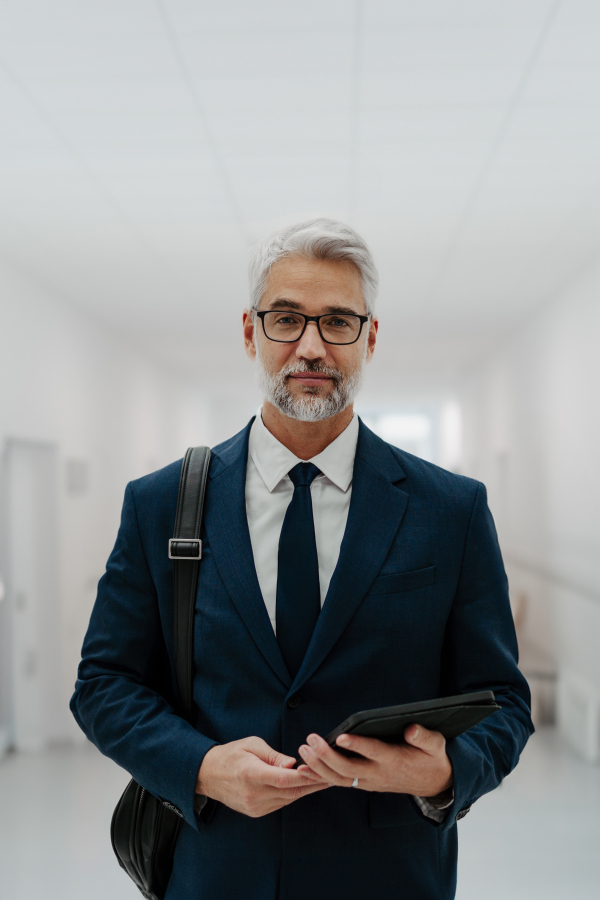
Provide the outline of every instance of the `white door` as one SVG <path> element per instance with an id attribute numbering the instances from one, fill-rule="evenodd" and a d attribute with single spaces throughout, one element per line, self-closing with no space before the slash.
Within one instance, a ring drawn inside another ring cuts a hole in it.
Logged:
<path id="1" fill-rule="evenodd" d="M 4 678 L 9 684 L 4 692 L 6 724 L 10 743 L 15 749 L 28 751 L 41 749 L 56 736 L 57 726 L 64 718 L 61 697 L 61 632 L 59 610 L 57 539 L 58 523 L 57 500 L 57 454 L 54 445 L 10 439 L 6 443 L 4 456 L 5 536 L 5 570 L 6 598 L 4 602 L 5 649 Z"/>

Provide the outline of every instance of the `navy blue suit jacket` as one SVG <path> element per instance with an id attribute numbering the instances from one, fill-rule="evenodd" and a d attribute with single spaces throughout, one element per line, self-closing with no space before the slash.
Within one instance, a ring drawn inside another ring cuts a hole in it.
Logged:
<path id="1" fill-rule="evenodd" d="M 532 729 L 527 685 L 517 668 L 517 649 L 503 564 L 483 485 L 450 473 L 386 444 L 361 423 L 355 462 L 350 509 L 337 567 L 303 664 L 292 684 L 284 664 L 259 588 L 251 549 L 244 495 L 249 427 L 212 451 L 195 618 L 195 727 L 175 715 L 172 670 L 172 566 L 167 557 L 167 539 L 172 537 L 181 461 L 127 485 L 119 535 L 101 582 L 84 646 L 71 710 L 89 739 L 151 792 L 179 806 L 185 817 L 166 900 L 366 900 L 436 900 L 455 896 L 458 814 L 511 772 Z M 409 795 L 334 788 L 306 797 L 277 812 L 254 820 L 213 802 L 209 816 L 198 817 L 193 808 L 195 780 L 204 755 L 212 745 L 255 735 L 292 757 L 312 730 L 324 735 L 357 710 L 479 690 L 492 689 L 503 709 L 447 746 L 454 773 L 455 804 L 441 826 L 424 817 Z M 294 709 L 286 704 L 293 694 L 302 700 Z"/>

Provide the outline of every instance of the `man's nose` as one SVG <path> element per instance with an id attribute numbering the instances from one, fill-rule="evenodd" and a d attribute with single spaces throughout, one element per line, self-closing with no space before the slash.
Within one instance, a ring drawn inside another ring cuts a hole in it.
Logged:
<path id="1" fill-rule="evenodd" d="M 321 359 L 326 357 L 327 353 L 327 348 L 320 335 L 316 322 L 308 322 L 305 330 L 300 340 L 296 349 L 296 355 L 299 358 L 312 359 Z"/>

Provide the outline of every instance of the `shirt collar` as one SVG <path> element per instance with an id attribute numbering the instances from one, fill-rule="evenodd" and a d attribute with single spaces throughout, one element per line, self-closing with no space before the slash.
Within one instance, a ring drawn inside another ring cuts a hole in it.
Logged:
<path id="1" fill-rule="evenodd" d="M 259 411 L 252 426 L 249 439 L 249 453 L 267 489 L 271 492 L 298 462 L 303 462 L 272 435 L 264 425 Z M 358 418 L 355 413 L 350 423 L 342 433 L 320 453 L 308 461 L 316 465 L 326 477 L 340 489 L 345 492 L 351 485 L 359 427 Z"/>

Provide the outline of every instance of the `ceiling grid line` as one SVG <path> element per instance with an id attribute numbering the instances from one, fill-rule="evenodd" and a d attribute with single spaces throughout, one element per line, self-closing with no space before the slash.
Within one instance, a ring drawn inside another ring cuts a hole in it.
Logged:
<path id="1" fill-rule="evenodd" d="M 559 8 L 563 0 L 554 0 L 545 18 L 515 89 L 507 105 L 506 110 L 494 139 L 478 173 L 457 224 L 432 278 L 428 292 L 431 299 L 437 296 L 443 277 L 451 262 L 465 228 L 470 219 L 481 191 L 505 138 L 515 113 L 532 75 Z"/>
<path id="2" fill-rule="evenodd" d="M 156 2 L 163 25 L 174 55 L 179 66 L 211 154 L 214 167 L 220 182 L 223 193 L 227 200 L 233 214 L 233 217 L 247 244 L 253 243 L 253 237 L 249 231 L 239 202 L 234 190 L 224 157 L 216 137 L 210 124 L 208 115 L 201 100 L 198 90 L 183 53 L 179 40 L 165 6 L 164 0 L 156 0 Z"/>

